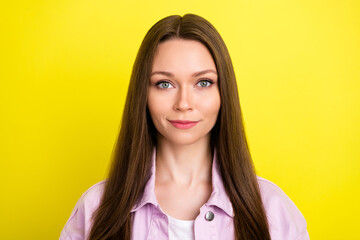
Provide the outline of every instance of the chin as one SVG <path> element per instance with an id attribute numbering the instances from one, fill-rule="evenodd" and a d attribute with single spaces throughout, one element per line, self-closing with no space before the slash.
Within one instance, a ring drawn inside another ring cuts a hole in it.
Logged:
<path id="1" fill-rule="evenodd" d="M 204 141 L 206 136 L 195 136 L 192 134 L 179 134 L 179 135 L 168 137 L 164 137 L 173 144 L 178 145 L 191 145 L 196 143 L 200 141 Z"/>

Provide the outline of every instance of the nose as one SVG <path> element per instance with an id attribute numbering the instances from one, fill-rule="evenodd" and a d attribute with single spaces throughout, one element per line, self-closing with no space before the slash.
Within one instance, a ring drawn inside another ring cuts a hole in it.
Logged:
<path id="1" fill-rule="evenodd" d="M 193 110 L 193 95 L 191 91 L 191 90 L 184 86 L 185 87 L 180 87 L 180 89 L 178 93 L 177 92 L 177 97 L 176 101 L 174 105 L 174 110 L 181 111 L 186 111 Z"/>

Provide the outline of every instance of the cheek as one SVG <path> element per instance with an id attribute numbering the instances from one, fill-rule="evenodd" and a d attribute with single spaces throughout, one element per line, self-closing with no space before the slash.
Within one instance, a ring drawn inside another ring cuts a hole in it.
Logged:
<path id="1" fill-rule="evenodd" d="M 166 112 L 166 111 L 169 107 L 168 101 L 160 96 L 158 95 L 160 94 L 152 93 L 150 91 L 149 96 L 147 102 L 148 108 L 153 121 L 156 120 L 160 119 Z"/>
<path id="2" fill-rule="evenodd" d="M 203 99 L 200 103 L 199 108 L 203 110 L 201 111 L 205 114 L 217 116 L 218 113 L 220 108 L 221 102 L 219 94 L 215 94 L 204 98 Z"/>
<path id="3" fill-rule="evenodd" d="M 154 117 L 155 119 L 157 114 L 158 116 L 158 104 L 156 103 L 156 99 L 153 99 L 149 97 L 147 103 L 150 114 L 150 115 L 154 122 Z"/>

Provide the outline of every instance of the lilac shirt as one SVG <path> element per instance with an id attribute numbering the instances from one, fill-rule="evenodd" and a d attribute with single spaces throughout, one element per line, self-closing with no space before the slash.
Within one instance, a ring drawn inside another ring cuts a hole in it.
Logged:
<path id="1" fill-rule="evenodd" d="M 271 182 L 258 176 L 258 182 L 263 202 L 267 216 L 272 240 L 308 240 L 309 238 L 304 217 L 294 204 L 280 188 Z M 201 240 L 220 239 L 232 240 L 234 236 L 233 216 L 234 216 L 232 205 L 225 191 L 216 160 L 216 154 L 214 154 L 212 170 L 212 193 L 209 199 L 200 209 L 200 213 L 195 220 L 194 227 L 195 239 Z M 160 208 L 155 195 L 155 150 L 152 158 L 153 163 L 151 171 L 151 176 L 147 183 L 141 200 L 132 208 L 133 216 L 132 240 L 163 240 L 168 239 L 168 219 L 166 215 Z M 61 233 L 60 240 L 73 240 L 88 239 L 91 227 L 91 219 L 92 213 L 96 210 L 99 205 L 100 201 L 106 181 L 105 180 L 94 185 L 85 192 L 78 201 Z M 204 217 L 209 211 L 213 212 L 214 216 L 213 220 L 209 221 Z"/>

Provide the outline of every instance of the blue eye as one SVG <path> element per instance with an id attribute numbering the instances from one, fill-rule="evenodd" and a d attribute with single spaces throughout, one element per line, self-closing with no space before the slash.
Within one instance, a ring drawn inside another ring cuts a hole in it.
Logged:
<path id="1" fill-rule="evenodd" d="M 208 87 L 213 84 L 213 81 L 209 80 L 202 80 L 198 82 L 197 86 L 204 87 Z"/>
<path id="2" fill-rule="evenodd" d="M 172 86 L 169 82 L 163 81 L 161 81 L 157 83 L 156 84 L 159 88 L 164 89 L 172 88 Z"/>

